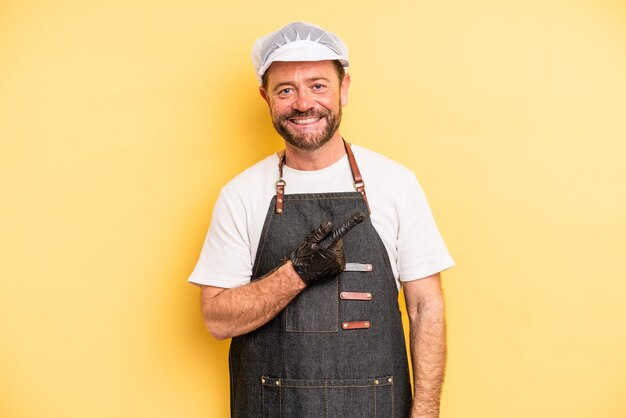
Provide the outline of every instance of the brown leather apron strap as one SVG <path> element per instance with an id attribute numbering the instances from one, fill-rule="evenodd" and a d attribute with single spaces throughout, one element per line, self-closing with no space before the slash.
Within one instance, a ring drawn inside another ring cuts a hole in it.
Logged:
<path id="1" fill-rule="evenodd" d="M 372 210 L 370 209 L 365 190 L 365 184 L 363 180 L 355 158 L 352 152 L 350 144 L 342 138 L 343 139 L 349 162 L 353 176 L 355 190 L 359 192 L 363 197 L 366 203 L 367 208 L 370 215 Z"/>
<path id="2" fill-rule="evenodd" d="M 286 183 L 283 178 L 283 167 L 285 163 L 285 149 L 278 153 L 279 161 L 279 179 L 276 183 L 276 194 L 275 213 L 280 214 L 284 211 L 283 205 L 284 207 L 284 190 Z"/>
<path id="3" fill-rule="evenodd" d="M 363 180 L 355 158 L 349 143 L 342 138 L 343 140 L 349 163 L 353 177 L 355 190 L 361 193 L 366 203 L 369 215 L 371 212 L 365 190 L 365 184 Z M 283 169 L 285 162 L 285 150 L 278 153 L 279 163 L 279 178 L 276 184 L 276 194 L 275 213 L 280 214 L 284 212 L 284 196 L 286 183 L 283 178 Z"/>

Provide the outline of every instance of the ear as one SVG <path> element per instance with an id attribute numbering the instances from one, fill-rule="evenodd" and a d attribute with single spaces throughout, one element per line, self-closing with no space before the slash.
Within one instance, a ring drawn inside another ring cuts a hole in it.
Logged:
<path id="1" fill-rule="evenodd" d="M 267 93 L 263 87 L 264 86 L 260 86 L 259 88 L 259 92 L 261 96 L 265 101 L 268 105 L 268 106 L 270 105 L 269 98 L 267 94 Z"/>
<path id="2" fill-rule="evenodd" d="M 350 74 L 348 73 L 347 72 L 344 76 L 342 84 L 340 89 L 341 101 L 341 105 L 345 107 L 348 103 L 348 93 L 351 79 L 350 78 Z"/>

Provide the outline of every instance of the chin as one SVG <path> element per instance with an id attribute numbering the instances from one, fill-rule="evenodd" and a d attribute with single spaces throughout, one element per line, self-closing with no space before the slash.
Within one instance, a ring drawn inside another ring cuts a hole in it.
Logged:
<path id="1" fill-rule="evenodd" d="M 327 137 L 320 139 L 296 138 L 292 136 L 282 136 L 286 141 L 293 146 L 301 150 L 309 151 L 313 151 L 318 149 L 328 143 L 332 136 Z"/>

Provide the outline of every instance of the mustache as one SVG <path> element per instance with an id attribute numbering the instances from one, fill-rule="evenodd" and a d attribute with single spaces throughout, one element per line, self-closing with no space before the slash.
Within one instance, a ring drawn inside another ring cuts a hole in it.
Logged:
<path id="1" fill-rule="evenodd" d="M 318 110 L 309 109 L 309 110 L 303 112 L 296 110 L 290 111 L 292 112 L 285 113 L 280 116 L 280 121 L 286 121 L 290 119 L 297 118 L 305 118 L 316 117 L 323 118 L 328 116 L 329 112 Z"/>

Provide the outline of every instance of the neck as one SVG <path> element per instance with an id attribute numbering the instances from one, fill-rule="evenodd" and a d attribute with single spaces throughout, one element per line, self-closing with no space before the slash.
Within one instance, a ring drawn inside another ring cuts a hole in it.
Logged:
<path id="1" fill-rule="evenodd" d="M 285 143 L 286 149 L 285 160 L 288 167 L 298 170 L 307 171 L 323 169 L 339 161 L 346 153 L 342 137 L 337 131 L 335 134 L 328 142 L 318 149 L 314 150 L 303 150 L 293 147 L 290 143 Z"/>

